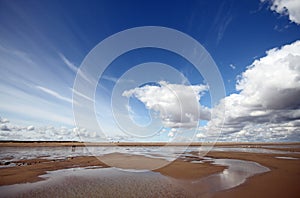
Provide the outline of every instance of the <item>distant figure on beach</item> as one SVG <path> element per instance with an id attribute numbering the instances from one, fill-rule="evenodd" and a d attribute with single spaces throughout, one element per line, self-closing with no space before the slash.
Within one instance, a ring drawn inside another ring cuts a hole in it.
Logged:
<path id="1" fill-rule="evenodd" d="M 75 152 L 76 146 L 74 145 L 72 145 L 72 152 Z"/>

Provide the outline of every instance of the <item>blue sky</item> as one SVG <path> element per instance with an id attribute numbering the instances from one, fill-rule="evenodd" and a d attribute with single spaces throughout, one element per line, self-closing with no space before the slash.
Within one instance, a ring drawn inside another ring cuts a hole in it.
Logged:
<path id="1" fill-rule="evenodd" d="M 228 100 L 244 90 L 245 94 L 249 86 L 243 84 L 240 90 L 236 90 L 237 78 L 249 79 L 246 72 L 249 65 L 255 66 L 254 61 L 267 56 L 266 52 L 271 49 L 294 44 L 300 37 L 300 24 L 290 19 L 288 14 L 272 10 L 272 2 L 228 0 L 198 1 L 60 1 L 6 1 L 0 0 L 0 68 L 2 76 L 0 80 L 0 115 L 4 125 L 11 128 L 10 133 L 3 130 L 0 139 L 30 139 L 30 135 L 19 135 L 17 130 L 18 126 L 22 132 L 29 125 L 35 126 L 35 130 L 29 132 L 37 139 L 47 139 L 52 133 L 57 135 L 58 139 L 77 139 L 73 133 L 74 121 L 72 107 L 72 90 L 77 70 L 88 53 L 100 42 L 109 36 L 127 29 L 142 26 L 162 26 L 178 30 L 192 37 L 202 44 L 214 60 L 222 76 Z M 96 106 L 98 119 L 103 119 L 103 127 L 107 136 L 122 138 L 122 134 L 113 120 L 110 110 L 110 104 L 111 92 L 118 78 L 135 65 L 147 62 L 159 62 L 171 65 L 187 77 L 192 85 L 197 85 L 206 83 L 189 62 L 168 51 L 160 49 L 145 48 L 131 51 L 119 57 L 108 67 L 98 85 L 96 97 Z M 153 112 L 137 97 L 132 97 L 130 102 L 138 122 L 146 124 L 149 120 L 148 111 Z M 236 130 L 227 133 L 234 134 L 225 140 L 249 140 L 257 141 L 262 139 L 263 135 L 247 134 L 250 125 L 246 124 Z M 296 137 L 299 141 L 299 126 L 293 122 L 294 129 L 289 134 L 283 133 L 270 133 L 274 140 L 289 140 Z M 154 140 L 161 140 L 165 141 L 173 137 L 171 130 L 178 131 L 178 127 L 163 126 L 167 132 L 149 139 Z M 268 130 L 277 130 L 279 126 L 270 127 L 271 121 L 267 119 L 263 122 L 250 120 L 255 127 L 263 129 L 267 125 Z M 201 105 L 211 109 L 209 91 L 203 91 L 201 98 Z M 203 131 L 209 120 L 202 120 L 200 125 L 199 134 L 206 134 Z M 289 87 L 295 89 L 293 97 L 298 96 L 298 86 Z M 53 132 L 45 133 L 44 127 L 50 127 L 50 132 L 53 125 Z M 236 134 L 246 130 L 244 139 Z M 69 132 L 61 129 L 62 126 L 68 128 Z M 263 110 L 274 110 L 268 106 Z M 290 109 L 289 105 L 280 109 Z M 278 117 L 282 113 L 272 113 Z M 299 110 L 297 105 L 291 109 Z M 11 122 L 4 122 L 5 117 Z M 183 81 L 179 78 L 178 85 Z M 269 71 L 276 70 L 275 66 Z M 299 121 L 297 115 L 294 120 Z M 287 120 L 281 127 L 289 122 Z M 203 135 L 197 137 L 208 137 Z M 43 135 L 39 136 L 42 130 Z"/>

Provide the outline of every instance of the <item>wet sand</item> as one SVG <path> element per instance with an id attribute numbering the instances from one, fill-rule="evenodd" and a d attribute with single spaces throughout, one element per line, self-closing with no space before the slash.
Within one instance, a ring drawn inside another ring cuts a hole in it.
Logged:
<path id="1" fill-rule="evenodd" d="M 293 152 L 286 154 L 247 153 L 243 152 L 216 152 L 212 151 L 205 156 L 220 159 L 235 159 L 246 160 L 256 162 L 270 169 L 271 171 L 248 178 L 246 182 L 234 188 L 224 191 L 216 192 L 212 197 L 298 197 L 300 193 L 299 185 L 300 183 L 300 154 Z M 84 156 L 86 157 L 75 157 L 57 160 L 37 159 L 25 160 L 21 160 L 14 162 L 22 166 L 9 167 L 0 169 L 0 185 L 6 185 L 29 182 L 33 182 L 43 180 L 38 176 L 50 171 L 75 167 L 100 166 L 104 168 L 110 167 L 95 157 Z M 173 178 L 184 180 L 192 180 L 206 177 L 213 174 L 222 172 L 227 167 L 223 166 L 214 165 L 207 161 L 203 163 L 190 163 L 196 158 L 187 156 L 176 160 L 164 167 L 154 170 L 164 175 Z M 152 166 L 158 163 L 165 163 L 164 159 L 155 159 L 142 156 L 130 156 L 118 153 L 110 154 L 104 156 L 105 160 L 110 160 L 110 165 L 119 166 L 126 168 L 131 168 L 142 169 L 147 168 L 147 165 Z M 298 148 L 281 148 L 278 150 L 291 151 L 298 151 Z M 245 145 L 257 148 L 264 145 L 252 145 Z M 126 160 L 130 160 L 131 167 L 127 167 Z M 285 159 L 284 157 L 292 157 L 297 159 Z M 240 145 L 234 145 L 234 147 L 243 147 Z M 144 161 L 145 163 L 141 165 L 139 161 Z M 195 151 L 193 154 L 198 155 Z M 271 150 L 275 148 L 267 148 Z M 275 158 L 277 157 L 282 157 L 284 158 Z"/>
<path id="2" fill-rule="evenodd" d="M 39 159 L 15 161 L 16 164 L 28 164 L 19 166 L 4 168 L 0 168 L 0 185 L 8 185 L 20 183 L 33 182 L 42 180 L 43 179 L 37 176 L 41 175 L 46 174 L 46 171 L 50 171 L 69 168 L 80 167 L 96 166 L 100 166 L 104 168 L 110 167 L 95 157 L 90 157 L 78 157 L 70 158 L 63 160 L 43 160 Z M 211 165 L 209 162 L 200 164 L 195 164 L 184 161 L 178 159 L 173 162 L 167 166 L 156 170 L 155 171 L 167 176 L 173 177 L 179 179 L 191 179 L 200 178 L 212 174 L 223 171 L 225 167 L 215 165 Z M 127 169 L 139 169 L 144 170 L 149 166 L 151 167 L 156 164 L 165 163 L 166 160 L 149 158 L 141 156 L 126 156 L 128 155 L 113 153 L 115 154 L 108 154 L 103 157 L 105 160 L 110 159 L 109 162 L 116 167 Z M 144 161 L 146 163 L 141 164 L 140 161 Z M 129 159 L 130 165 L 128 162 Z"/>
<path id="3" fill-rule="evenodd" d="M 0 168 L 0 186 L 4 185 L 8 185 L 20 183 L 33 182 L 44 180 L 37 176 L 41 175 L 46 174 L 47 171 L 51 171 L 68 168 L 78 167 L 97 166 L 108 167 L 107 165 L 101 162 L 95 157 L 84 156 L 86 157 L 69 158 L 62 160 L 49 160 L 43 159 L 21 160 L 14 162 L 20 166 L 4 168 Z"/>

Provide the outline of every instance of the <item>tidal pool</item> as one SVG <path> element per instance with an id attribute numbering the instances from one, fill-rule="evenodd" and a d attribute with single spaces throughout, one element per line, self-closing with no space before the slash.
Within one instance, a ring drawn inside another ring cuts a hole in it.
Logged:
<path id="1" fill-rule="evenodd" d="M 39 177 L 46 178 L 46 180 L 33 183 L 18 184 L 3 186 L 0 187 L 0 191 L 1 197 L 189 197 L 210 196 L 219 191 L 232 188 L 241 184 L 253 175 L 269 171 L 269 169 L 257 163 L 249 161 L 229 159 L 216 159 L 211 158 L 209 159 L 214 164 L 228 167 L 222 172 L 198 179 L 190 180 L 181 180 L 172 178 L 153 171 L 139 172 L 135 172 L 114 168 L 105 168 L 93 167 L 65 169 L 54 171 L 50 171 L 46 174 Z"/>

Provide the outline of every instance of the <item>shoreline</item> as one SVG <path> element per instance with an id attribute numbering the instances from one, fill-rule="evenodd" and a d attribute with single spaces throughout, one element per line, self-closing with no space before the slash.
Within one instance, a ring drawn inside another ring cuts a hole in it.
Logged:
<path id="1" fill-rule="evenodd" d="M 0 147 L 62 147 L 75 146 L 79 147 L 92 146 L 145 146 L 220 146 L 241 147 L 239 146 L 254 148 L 259 148 L 263 146 L 271 146 L 282 145 L 286 146 L 291 145 L 296 145 L 300 147 L 300 142 L 218 142 L 214 143 L 204 142 L 193 142 L 189 143 L 181 142 L 81 142 L 65 141 L 59 142 L 61 141 L 0 141 Z"/>
<path id="2" fill-rule="evenodd" d="M 267 149 L 290 151 L 285 154 L 281 154 L 241 152 L 217 151 L 210 151 L 204 156 L 216 159 L 234 159 L 250 161 L 258 163 L 270 169 L 269 172 L 258 174 L 246 179 L 242 184 L 228 190 L 220 191 L 213 194 L 213 197 L 262 197 L 277 196 L 296 197 L 300 194 L 300 190 L 298 187 L 300 183 L 300 156 L 298 147 L 284 148 L 281 147 L 277 148 L 264 148 Z M 22 166 L 4 167 L 0 169 L 0 186 L 13 184 L 40 181 L 44 179 L 38 176 L 42 175 L 49 171 L 71 168 L 94 166 L 101 166 L 101 168 L 111 167 L 100 160 L 96 157 L 90 156 L 82 156 L 80 157 L 71 157 L 64 159 L 50 159 L 52 160 L 38 158 L 34 159 L 22 160 L 14 161 L 23 164 L 27 164 Z M 196 158 L 185 155 L 185 159 L 179 158 L 169 164 L 153 171 L 166 176 L 182 180 L 190 180 L 202 178 L 221 172 L 227 167 L 211 164 L 210 162 L 200 163 L 190 163 Z M 143 157 L 139 155 L 129 155 L 117 153 L 103 155 L 108 159 L 118 159 L 115 165 L 120 165 L 120 160 L 125 166 L 129 156 L 132 163 L 137 163 L 137 169 L 139 166 L 137 159 L 144 161 L 145 159 L 149 163 L 160 163 L 162 159 Z M 296 160 L 291 159 L 277 158 L 275 157 L 294 157 Z M 251 145 L 255 148 L 260 148 L 264 145 Z M 234 144 L 234 147 L 244 148 L 245 145 L 239 146 Z M 195 151 L 190 154 L 198 155 Z M 284 144 L 275 144 L 279 146 Z"/>

